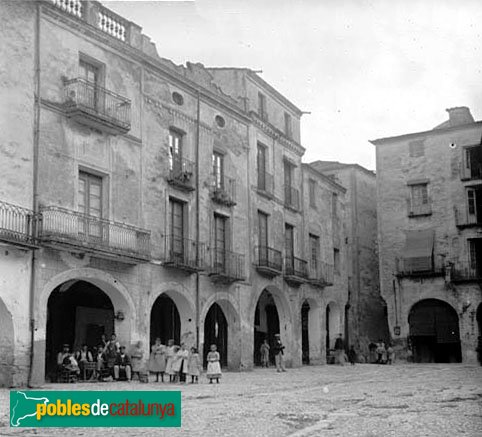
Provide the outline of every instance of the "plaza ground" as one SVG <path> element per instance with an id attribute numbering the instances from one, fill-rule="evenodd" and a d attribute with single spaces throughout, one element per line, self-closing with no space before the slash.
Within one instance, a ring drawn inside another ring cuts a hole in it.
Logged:
<path id="1" fill-rule="evenodd" d="M 199 385 L 141 384 L 137 382 L 63 384 L 48 384 L 43 389 L 117 390 L 181 390 L 183 406 L 182 429 L 125 428 L 71 429 L 13 429 L 9 427 L 8 402 L 9 390 L 0 390 L 0 436 L 30 435 L 41 436 L 61 435 L 78 436 L 107 436 L 120 434 L 124 437 L 141 435 L 148 436 L 321 436 L 361 436 L 365 437 L 412 436 L 482 436 L 482 367 L 457 364 L 366 365 L 351 366 L 309 366 L 278 374 L 272 369 L 261 369 L 244 373 L 225 373 L 220 384 L 208 385 L 204 377 Z"/>

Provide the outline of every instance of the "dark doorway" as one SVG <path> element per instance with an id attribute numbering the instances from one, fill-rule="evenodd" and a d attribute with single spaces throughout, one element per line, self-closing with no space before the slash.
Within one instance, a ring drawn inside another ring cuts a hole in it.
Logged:
<path id="1" fill-rule="evenodd" d="M 414 361 L 418 363 L 452 363 L 461 362 L 461 351 L 458 316 L 454 309 L 448 304 L 442 301 L 434 299 L 428 299 L 419 302 L 412 307 L 408 319 L 410 327 L 410 340 L 412 347 Z"/>
<path id="2" fill-rule="evenodd" d="M 62 344 L 69 344 L 71 351 L 78 350 L 84 342 L 91 348 L 98 345 L 101 340 L 101 335 L 105 334 L 109 337 L 114 331 L 114 310 L 111 300 L 101 289 L 90 283 L 83 281 L 77 281 L 68 284 L 64 284 L 56 288 L 51 294 L 48 300 L 47 311 L 46 356 L 45 362 L 47 379 L 54 380 L 57 366 L 56 361 L 57 354 L 62 348 Z"/>
<path id="3" fill-rule="evenodd" d="M 165 294 L 163 294 L 157 298 L 151 310 L 150 325 L 150 341 L 151 345 L 155 343 L 155 340 L 158 336 L 161 340 L 162 344 L 167 345 L 168 339 L 173 339 L 176 345 L 180 345 L 180 317 L 176 306 L 173 300 Z"/>
<path id="4" fill-rule="evenodd" d="M 302 339 L 302 363 L 307 365 L 310 363 L 309 350 L 309 315 L 310 307 L 307 301 L 305 301 L 302 306 L 301 311 L 301 317 Z"/>
<path id="5" fill-rule="evenodd" d="M 204 366 L 207 366 L 207 355 L 212 344 L 216 344 L 221 360 L 221 365 L 227 368 L 228 358 L 228 324 L 225 316 L 220 306 L 215 302 L 210 308 L 206 316 L 204 324 Z"/>
<path id="6" fill-rule="evenodd" d="M 326 339 L 325 337 L 326 352 L 327 362 L 329 361 L 330 351 L 330 346 L 331 348 L 330 341 L 330 306 L 328 305 L 327 304 L 326 311 L 325 319 L 326 323 L 325 327 L 326 329 Z"/>
<path id="7" fill-rule="evenodd" d="M 261 366 L 261 359 L 260 348 L 264 340 L 267 339 L 270 347 L 270 363 L 274 365 L 274 354 L 273 350 L 275 341 L 274 336 L 280 332 L 280 328 L 279 317 L 276 305 L 273 298 L 272 294 L 265 289 L 258 300 L 255 312 L 254 341 L 253 361 L 254 365 Z"/>

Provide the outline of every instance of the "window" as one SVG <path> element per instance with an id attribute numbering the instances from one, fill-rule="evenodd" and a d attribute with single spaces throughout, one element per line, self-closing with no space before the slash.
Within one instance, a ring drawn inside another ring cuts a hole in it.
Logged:
<path id="1" fill-rule="evenodd" d="M 212 156 L 213 170 L 214 181 L 216 189 L 223 190 L 224 188 L 224 156 L 218 152 L 214 152 Z"/>
<path id="2" fill-rule="evenodd" d="M 292 136 L 292 120 L 291 115 L 285 112 L 284 116 L 285 130 L 286 131 L 284 131 L 287 137 L 291 138 Z"/>
<path id="3" fill-rule="evenodd" d="M 286 257 L 292 259 L 294 256 L 294 227 L 288 224 L 285 224 L 285 247 Z"/>
<path id="4" fill-rule="evenodd" d="M 417 157 L 424 156 L 424 144 L 422 140 L 414 140 L 416 141 L 411 141 L 409 144 L 409 156 L 412 157 Z"/>
<path id="5" fill-rule="evenodd" d="M 482 179 L 482 146 L 477 146 L 475 147 L 468 147 L 464 148 L 464 166 L 462 174 L 463 179 Z"/>
<path id="6" fill-rule="evenodd" d="M 184 104 L 184 100 L 183 96 L 179 93 L 177 92 L 173 92 L 172 95 L 172 99 L 177 105 L 181 106 Z"/>
<path id="7" fill-rule="evenodd" d="M 334 270 L 336 274 L 340 274 L 340 253 L 339 249 L 335 248 L 334 251 Z"/>
<path id="8" fill-rule="evenodd" d="M 214 217 L 214 259 L 215 267 L 224 269 L 226 262 L 227 236 L 227 218 L 221 215 L 215 214 Z"/>
<path id="9" fill-rule="evenodd" d="M 319 237 L 312 234 L 309 235 L 310 249 L 310 267 L 312 271 L 312 272 L 316 272 L 318 267 L 319 249 L 320 246 L 319 241 Z"/>
<path id="10" fill-rule="evenodd" d="M 263 120 L 267 120 L 267 115 L 266 100 L 266 96 L 260 92 L 258 92 L 258 114 Z"/>
<path id="11" fill-rule="evenodd" d="M 184 203 L 180 201 L 171 198 L 169 199 L 170 209 L 171 244 L 170 245 L 172 254 L 175 256 L 182 256 L 184 253 Z"/>
<path id="12" fill-rule="evenodd" d="M 412 207 L 415 207 L 428 204 L 429 202 L 428 195 L 427 184 L 414 184 L 416 185 L 411 185 L 411 197 Z"/>
<path id="13" fill-rule="evenodd" d="M 215 117 L 215 121 L 218 127 L 220 128 L 224 128 L 226 123 L 225 120 L 222 116 L 218 115 Z"/>
<path id="14" fill-rule="evenodd" d="M 309 203 L 311 207 L 316 208 L 316 181 L 312 179 L 309 179 Z"/>
<path id="15" fill-rule="evenodd" d="M 332 193 L 332 214 L 333 218 L 337 218 L 338 214 L 338 197 L 337 193 Z"/>
<path id="16" fill-rule="evenodd" d="M 83 215 L 101 219 L 103 215 L 103 182 L 101 177 L 85 172 L 80 171 L 79 174 L 78 201 L 78 211 Z M 87 218 L 79 221 L 79 232 L 91 236 L 89 237 L 102 238 L 103 236 L 103 228 L 100 220 L 90 219 Z"/>
<path id="17" fill-rule="evenodd" d="M 169 130 L 169 169 L 172 170 L 181 169 L 182 165 L 182 134 L 173 130 Z"/>
<path id="18" fill-rule="evenodd" d="M 258 211 L 258 242 L 259 246 L 264 248 L 268 247 L 268 215 L 262 212 L 263 211 Z"/>
<path id="19" fill-rule="evenodd" d="M 266 162 L 266 147 L 258 142 L 257 149 L 257 162 L 258 184 L 258 189 L 260 190 L 267 191 Z"/>

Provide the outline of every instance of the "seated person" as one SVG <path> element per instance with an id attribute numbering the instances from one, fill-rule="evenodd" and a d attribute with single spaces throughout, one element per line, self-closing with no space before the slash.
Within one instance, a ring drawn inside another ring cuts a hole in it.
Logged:
<path id="1" fill-rule="evenodd" d="M 70 356 L 70 348 L 68 344 L 64 344 L 62 348 L 62 351 L 59 352 L 57 356 L 57 364 L 60 371 L 63 367 L 64 363 L 64 359 Z"/>
<path id="2" fill-rule="evenodd" d="M 93 358 L 92 354 L 88 349 L 88 348 L 87 344 L 83 344 L 80 350 L 78 350 L 75 354 L 75 358 L 78 363 L 81 370 L 82 370 L 83 372 L 85 363 L 89 362 L 89 363 L 94 361 Z"/>
<path id="3" fill-rule="evenodd" d="M 120 346 L 120 350 L 116 357 L 114 365 L 114 374 L 115 380 L 119 380 L 121 370 L 123 372 L 124 372 L 127 379 L 129 382 L 131 379 L 131 364 L 130 357 L 126 354 L 125 350 L 125 346 Z"/>
<path id="4" fill-rule="evenodd" d="M 80 374 L 80 369 L 77 362 L 74 357 L 70 352 L 69 344 L 64 344 L 62 351 L 58 353 L 57 358 L 57 362 L 59 371 L 67 370 L 71 373 L 78 375 Z"/>

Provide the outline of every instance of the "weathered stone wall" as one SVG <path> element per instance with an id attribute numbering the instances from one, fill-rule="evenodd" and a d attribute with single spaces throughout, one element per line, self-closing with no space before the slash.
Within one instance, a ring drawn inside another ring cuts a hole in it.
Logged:
<path id="1" fill-rule="evenodd" d="M 458 229 L 455 223 L 454 206 L 465 211 L 465 187 L 474 182 L 461 182 L 461 174 L 463 146 L 480 144 L 480 125 L 473 123 L 458 128 L 434 130 L 410 136 L 391 139 L 377 144 L 377 179 L 378 233 L 380 256 L 380 280 L 381 292 L 387 302 L 390 333 L 399 345 L 401 356 L 405 354 L 406 341 L 408 334 L 408 314 L 412 305 L 418 301 L 429 297 L 439 299 L 451 304 L 459 316 L 463 361 L 474 361 L 477 333 L 473 322 L 476 309 L 481 300 L 480 289 L 477 283 L 468 283 L 463 286 L 451 283 L 441 278 L 409 279 L 397 280 L 395 276 L 396 258 L 400 256 L 405 243 L 405 231 L 435 228 L 434 254 L 437 263 L 446 265 L 457 260 L 468 260 L 468 238 L 477 236 L 477 228 Z M 431 215 L 408 217 L 407 199 L 410 195 L 408 181 L 423 178 L 428 178 L 428 194 L 431 199 L 432 211 Z M 410 157 L 410 143 L 415 141 L 422 144 L 424 152 L 422 156 Z M 401 326 L 401 336 L 394 335 L 394 326 Z M 463 307 L 467 300 L 471 302 L 470 311 L 463 311 Z M 455 148 L 449 146 L 455 144 Z"/>

